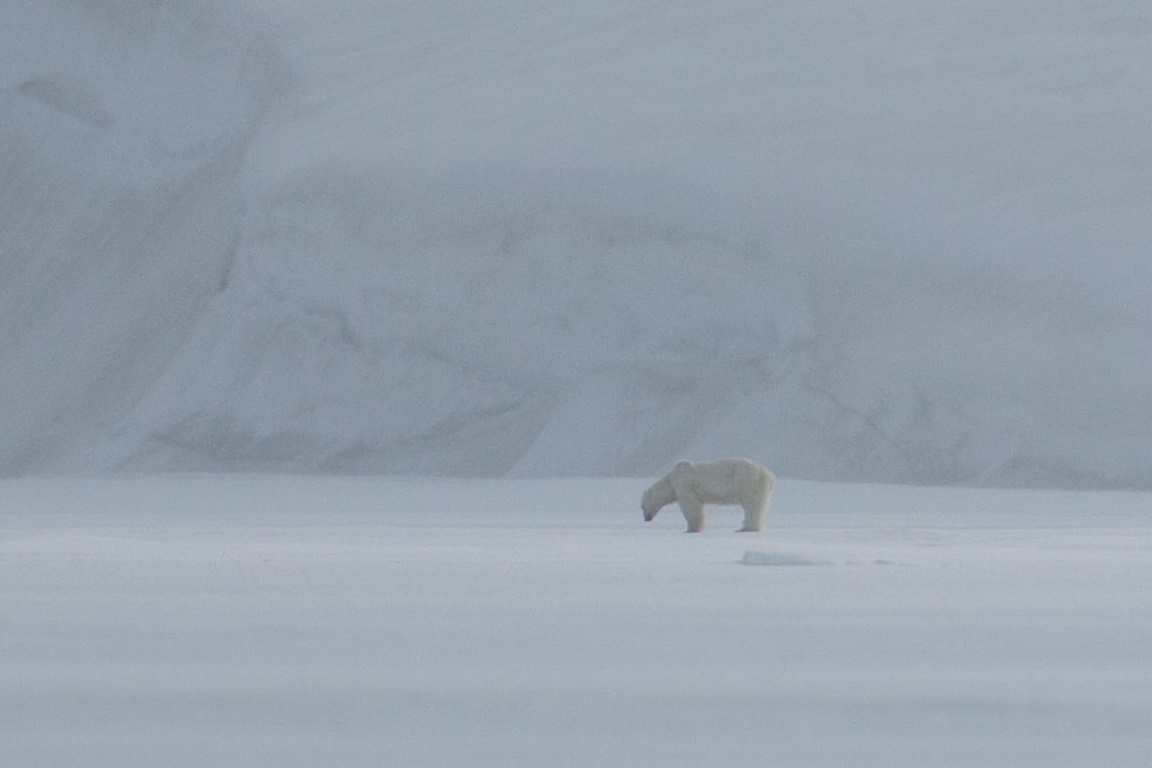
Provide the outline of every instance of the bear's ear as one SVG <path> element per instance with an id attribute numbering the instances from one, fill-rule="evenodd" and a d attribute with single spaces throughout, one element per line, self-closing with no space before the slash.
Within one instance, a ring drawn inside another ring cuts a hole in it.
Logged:
<path id="1" fill-rule="evenodd" d="M 692 462 L 685 460 L 680 460 L 675 465 L 674 469 L 679 470 L 690 468 L 692 466 Z"/>

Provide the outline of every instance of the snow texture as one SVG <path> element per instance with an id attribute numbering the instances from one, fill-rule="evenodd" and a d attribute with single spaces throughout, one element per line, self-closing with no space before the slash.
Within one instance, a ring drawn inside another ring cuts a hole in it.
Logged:
<path id="1" fill-rule="evenodd" d="M 742 564 L 753 566 L 802 566 L 831 565 L 831 561 L 816 558 L 806 555 L 787 552 L 771 551 L 746 551 L 741 560 Z"/>
<path id="2" fill-rule="evenodd" d="M 1144 489 L 1152 486 L 1152 295 L 1152 149 L 1148 15 L 1144 3 L 962 0 L 939 8 L 910 0 L 706 0 L 588 2 L 303 0 L 8 0 L 0 15 L 0 473 L 175 469 L 425 473 L 465 476 L 658 475 L 676 458 L 748 455 L 789 478 Z"/>
<path id="3" fill-rule="evenodd" d="M 446 480 L 346 479 L 233 475 L 0 481 L 0 764 L 10 768 L 46 766 L 284 768 L 466 765 L 475 768 L 690 766 L 1025 768 L 1145 768 L 1152 757 L 1152 553 L 1147 494 L 958 490 L 781 482 L 763 534 L 734 534 L 740 509 L 717 508 L 709 536 L 686 536 L 675 516 L 644 525 L 634 505 L 647 480 Z"/>

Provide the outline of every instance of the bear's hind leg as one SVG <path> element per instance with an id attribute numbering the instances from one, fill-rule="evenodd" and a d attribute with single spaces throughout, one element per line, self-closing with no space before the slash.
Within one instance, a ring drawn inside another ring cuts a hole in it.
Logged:
<path id="1" fill-rule="evenodd" d="M 737 532 L 759 532 L 763 530 L 766 509 L 766 505 L 762 503 L 743 504 L 745 513 L 743 527 Z"/>

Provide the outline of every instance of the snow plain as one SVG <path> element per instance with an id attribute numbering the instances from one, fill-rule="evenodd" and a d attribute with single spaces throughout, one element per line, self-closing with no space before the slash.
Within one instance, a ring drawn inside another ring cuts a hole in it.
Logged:
<path id="1" fill-rule="evenodd" d="M 281 476 L 153 476 L 0 482 L 0 763 L 10 768 L 180 766 L 674 766 L 1146 766 L 1152 757 L 1152 548 L 1147 494 L 935 489 L 780 481 L 765 532 L 738 535 L 739 509 L 715 508 L 708 533 L 688 536 L 673 509 L 644 525 L 637 501 L 648 480 L 473 480 L 308 478 Z"/>

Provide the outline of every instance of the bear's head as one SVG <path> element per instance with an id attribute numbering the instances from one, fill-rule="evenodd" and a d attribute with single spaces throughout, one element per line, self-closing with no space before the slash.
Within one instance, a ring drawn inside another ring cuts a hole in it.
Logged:
<path id="1" fill-rule="evenodd" d="M 641 505 L 645 522 L 649 522 L 653 520 L 663 505 L 659 503 L 656 499 L 652 489 L 648 489 L 643 493 Z"/>

